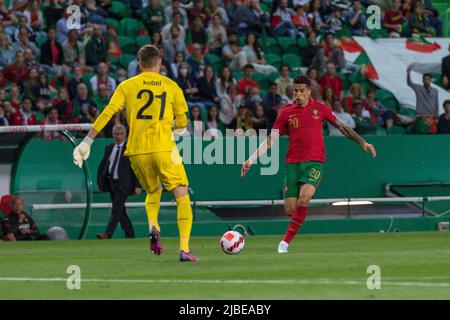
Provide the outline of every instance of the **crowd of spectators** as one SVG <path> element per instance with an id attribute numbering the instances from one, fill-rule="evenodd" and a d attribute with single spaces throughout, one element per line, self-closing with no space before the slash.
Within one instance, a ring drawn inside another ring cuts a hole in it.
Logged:
<path id="1" fill-rule="evenodd" d="M 245 131 L 250 128 L 270 130 L 280 109 L 293 101 L 292 84 L 294 75 L 304 72 L 311 80 L 313 98 L 330 106 L 341 120 L 362 134 L 375 133 L 380 126 L 388 129 L 394 125 L 409 123 L 405 117 L 386 107 L 376 99 L 376 90 L 355 83 L 346 91 L 341 75 L 359 71 L 359 67 L 346 62 L 344 52 L 336 43 L 336 33 L 346 28 L 354 35 L 363 36 L 370 35 L 366 25 L 366 6 L 373 4 L 380 5 L 383 15 L 383 28 L 390 37 L 406 37 L 413 34 L 442 36 L 442 22 L 430 1 L 410 0 L 275 0 L 271 2 L 261 0 L 123 0 L 133 16 L 146 27 L 138 35 L 148 35 L 151 43 L 159 46 L 163 63 L 161 73 L 175 80 L 184 92 L 190 111 L 189 129 L 192 133 L 197 121 L 202 132 L 222 132 L 227 128 Z M 119 32 L 107 19 L 119 21 L 123 18 L 113 7 L 112 0 L 0 0 L 0 126 L 69 123 L 93 123 L 106 105 L 118 84 L 140 72 L 136 58 L 124 66 L 115 62 L 125 53 L 121 47 Z M 295 70 L 285 63 L 278 67 L 266 61 L 263 40 L 265 36 L 303 38 L 305 42 L 300 53 L 304 66 Z M 68 29 L 69 14 L 65 9 L 70 3 L 80 6 L 81 29 Z M 112 119 L 104 134 L 109 137 L 114 124 L 127 124 L 123 110 Z M 443 86 L 449 88 L 449 58 L 443 62 Z M 263 90 L 254 75 L 275 76 Z M 441 116 L 439 130 L 448 130 L 449 108 L 447 103 L 446 114 Z M 218 70 L 210 59 L 211 55 L 222 58 L 223 66 Z M 58 134 L 43 134 L 44 139 L 61 139 Z M 340 134 L 337 130 L 324 128 L 332 135 Z"/>

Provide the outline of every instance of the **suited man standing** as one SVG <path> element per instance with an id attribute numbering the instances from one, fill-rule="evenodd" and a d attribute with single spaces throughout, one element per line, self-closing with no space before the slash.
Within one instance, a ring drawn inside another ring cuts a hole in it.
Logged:
<path id="1" fill-rule="evenodd" d="M 126 132 L 126 128 L 121 124 L 113 126 L 112 135 L 116 142 L 106 146 L 104 156 L 99 166 L 97 177 L 99 190 L 103 192 L 109 192 L 112 203 L 111 217 L 104 233 L 97 234 L 98 239 L 110 239 L 119 223 L 124 231 L 126 238 L 135 238 L 135 233 L 131 221 L 128 216 L 125 205 L 128 196 L 134 194 L 139 194 L 141 190 L 139 183 L 132 170 L 130 162 L 128 158 L 124 157 Z"/>

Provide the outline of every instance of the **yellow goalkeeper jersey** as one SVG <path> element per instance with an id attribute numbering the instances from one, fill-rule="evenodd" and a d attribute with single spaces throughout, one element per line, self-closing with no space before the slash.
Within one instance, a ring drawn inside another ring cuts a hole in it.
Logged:
<path id="1" fill-rule="evenodd" d="M 174 117 L 185 114 L 188 110 L 187 104 L 183 93 L 181 89 L 175 82 L 168 78 L 159 74 L 147 71 L 124 81 L 117 87 L 109 103 L 94 123 L 93 128 L 99 133 L 109 121 L 115 113 L 119 112 L 124 105 L 126 109 L 126 116 L 129 127 L 129 132 L 125 155 L 127 156 L 165 151 L 171 151 L 175 145 L 172 128 Z"/>

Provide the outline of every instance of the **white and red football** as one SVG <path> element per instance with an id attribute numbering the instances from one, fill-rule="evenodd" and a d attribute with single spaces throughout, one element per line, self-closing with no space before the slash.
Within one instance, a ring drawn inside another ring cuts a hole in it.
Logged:
<path id="1" fill-rule="evenodd" d="M 239 232 L 235 231 L 228 231 L 221 237 L 220 244 L 221 248 L 224 253 L 234 255 L 234 254 L 238 254 L 243 249 L 245 244 L 244 239 L 244 238 Z"/>

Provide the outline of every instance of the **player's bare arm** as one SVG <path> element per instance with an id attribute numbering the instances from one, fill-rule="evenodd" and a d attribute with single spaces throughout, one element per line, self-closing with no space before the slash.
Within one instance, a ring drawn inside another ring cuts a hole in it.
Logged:
<path id="1" fill-rule="evenodd" d="M 368 143 L 350 127 L 344 124 L 338 120 L 331 124 L 334 125 L 343 135 L 352 140 L 356 142 L 361 146 L 364 151 L 369 152 L 373 156 L 371 157 L 376 157 L 376 151 L 373 145 Z"/>
<path id="2" fill-rule="evenodd" d="M 250 156 L 248 160 L 243 163 L 241 170 L 241 176 L 245 176 L 248 171 L 249 171 L 251 166 L 258 158 L 266 153 L 277 141 L 279 137 L 279 135 L 278 130 L 272 130 L 270 136 L 266 139 L 265 139 L 254 153 Z"/>

